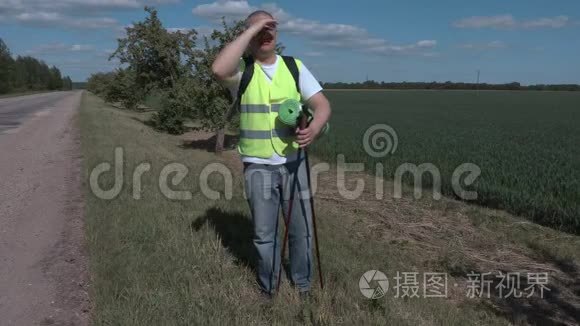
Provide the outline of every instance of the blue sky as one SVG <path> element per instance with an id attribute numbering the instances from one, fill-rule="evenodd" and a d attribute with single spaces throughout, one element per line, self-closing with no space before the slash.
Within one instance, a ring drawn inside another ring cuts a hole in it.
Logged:
<path id="1" fill-rule="evenodd" d="M 524 84 L 545 83 L 580 83 L 580 0 L 546 1 L 525 0 L 511 1 L 346 1 L 220 1 L 148 0 L 0 0 L 0 35 L 15 54 L 32 55 L 58 67 L 76 81 L 84 80 L 93 72 L 113 70 L 117 63 L 107 61 L 108 54 L 116 47 L 116 39 L 122 36 L 124 27 L 144 18 L 143 5 L 156 6 L 166 27 L 175 29 L 194 28 L 205 34 L 216 26 L 220 16 L 226 16 L 230 19 L 240 19 L 256 8 L 270 10 L 280 20 L 280 39 L 286 46 L 286 54 L 300 57 L 320 81 L 359 81 L 367 79 L 391 81 L 474 81 L 477 69 L 481 70 L 481 81 L 494 83 L 518 81 Z"/>

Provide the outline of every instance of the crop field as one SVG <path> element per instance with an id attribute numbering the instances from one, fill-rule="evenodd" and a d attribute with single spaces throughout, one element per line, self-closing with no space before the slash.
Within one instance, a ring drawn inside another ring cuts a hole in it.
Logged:
<path id="1" fill-rule="evenodd" d="M 377 162 L 384 163 L 385 178 L 392 179 L 397 168 L 404 163 L 422 164 L 431 163 L 440 170 L 443 194 L 454 195 L 451 183 L 453 171 L 463 163 L 473 163 L 481 169 L 481 174 L 468 189 L 478 192 L 475 202 L 488 207 L 504 209 L 512 213 L 523 216 L 535 222 L 569 232 L 580 233 L 580 94 L 561 92 L 528 92 L 484 91 L 479 93 L 466 91 L 329 91 L 327 95 L 332 103 L 331 133 L 316 144 L 312 151 L 317 157 L 330 163 L 336 162 L 337 154 L 344 154 L 346 162 L 362 162 L 370 173 Z M 398 145 L 394 153 L 378 158 L 369 156 L 362 147 L 364 131 L 376 124 L 386 124 L 394 129 L 398 137 Z M 423 188 L 431 189 L 432 179 L 428 174 L 423 174 Z M 413 182 L 408 172 L 403 182 Z M 426 190 L 422 196 L 431 196 Z"/>

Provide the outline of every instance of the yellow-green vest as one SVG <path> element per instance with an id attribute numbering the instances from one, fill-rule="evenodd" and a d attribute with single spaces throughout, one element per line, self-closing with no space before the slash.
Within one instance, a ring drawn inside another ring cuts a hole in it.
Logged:
<path id="1" fill-rule="evenodd" d="M 238 150 L 241 155 L 262 158 L 270 158 L 275 152 L 282 157 L 297 151 L 299 146 L 295 141 L 295 128 L 285 125 L 277 118 L 280 104 L 288 99 L 294 99 L 300 101 L 302 95 L 297 91 L 294 79 L 290 71 L 280 56 L 278 56 L 277 68 L 270 82 L 258 63 L 254 63 L 254 72 L 250 82 L 240 101 L 240 139 L 238 145 Z M 302 66 L 301 60 L 295 59 L 299 70 Z"/>

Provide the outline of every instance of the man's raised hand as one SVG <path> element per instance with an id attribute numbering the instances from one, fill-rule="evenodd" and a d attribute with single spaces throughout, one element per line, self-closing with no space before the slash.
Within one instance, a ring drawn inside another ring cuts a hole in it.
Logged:
<path id="1" fill-rule="evenodd" d="M 264 18 L 258 20 L 252 24 L 249 28 L 250 29 L 255 33 L 258 33 L 264 29 L 269 30 L 275 30 L 277 26 L 278 22 L 274 19 L 268 18 Z"/>

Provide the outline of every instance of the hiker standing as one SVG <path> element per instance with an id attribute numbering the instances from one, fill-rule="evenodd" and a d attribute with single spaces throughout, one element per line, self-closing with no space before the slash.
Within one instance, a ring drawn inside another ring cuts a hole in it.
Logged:
<path id="1" fill-rule="evenodd" d="M 331 113 L 330 104 L 322 92 L 322 87 L 300 60 L 276 54 L 277 34 L 277 22 L 271 14 L 265 11 L 255 11 L 246 18 L 246 30 L 219 53 L 212 67 L 213 72 L 240 102 L 240 139 L 238 148 L 244 167 L 245 190 L 252 215 L 253 227 L 253 241 L 258 260 L 257 273 L 258 282 L 263 292 L 270 296 L 275 293 L 279 273 L 282 247 L 278 235 L 280 204 L 285 215 L 288 210 L 289 203 L 293 202 L 289 228 L 290 275 L 292 282 L 302 296 L 309 295 L 314 263 L 312 257 L 313 233 L 310 201 L 308 197 L 307 166 L 303 155 L 299 155 L 298 149 L 306 147 L 314 141 L 328 121 Z M 306 129 L 298 129 L 286 126 L 277 119 L 280 104 L 292 98 L 306 104 L 314 111 L 313 118 Z M 246 51 L 251 55 L 248 59 L 240 60 Z M 295 200 L 288 201 L 293 190 Z M 287 222 L 289 216 L 283 216 Z"/>

